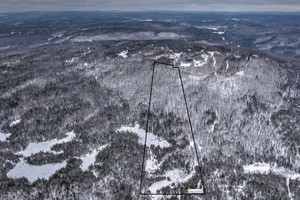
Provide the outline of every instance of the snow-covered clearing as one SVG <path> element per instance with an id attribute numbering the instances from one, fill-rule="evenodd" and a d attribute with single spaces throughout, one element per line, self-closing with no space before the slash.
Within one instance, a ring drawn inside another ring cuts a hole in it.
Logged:
<path id="1" fill-rule="evenodd" d="M 76 135 L 73 131 L 66 133 L 66 137 L 58 140 L 57 138 L 48 141 L 42 142 L 38 142 L 30 143 L 26 148 L 26 149 L 18 153 L 26 157 L 28 157 L 34 154 L 41 152 L 49 152 L 54 153 L 56 154 L 57 152 L 51 150 L 51 149 L 54 145 L 59 144 L 66 143 L 72 141 L 76 136 Z"/>
<path id="2" fill-rule="evenodd" d="M 0 132 L 0 141 L 6 141 L 6 139 L 12 134 L 8 133 L 5 133 L 7 134 Z"/>
<path id="3" fill-rule="evenodd" d="M 157 170 L 158 169 L 159 169 L 160 164 L 158 164 L 158 162 L 154 155 L 153 154 L 151 150 L 150 151 L 150 155 L 146 161 L 145 171 L 146 171 L 151 174 L 153 172 Z"/>
<path id="4" fill-rule="evenodd" d="M 193 148 L 195 148 L 194 142 L 192 140 L 190 143 L 190 147 Z M 201 145 L 200 147 L 200 145 L 199 144 L 195 146 L 199 149 L 197 150 L 200 151 L 203 149 Z"/>
<path id="5" fill-rule="evenodd" d="M 81 168 L 83 172 L 84 171 L 88 170 L 89 166 L 90 166 L 95 163 L 97 154 L 106 148 L 109 145 L 105 144 L 107 145 L 103 145 L 96 149 L 95 149 L 91 152 L 85 155 L 80 157 L 81 161 L 82 159 L 82 165 L 81 163 L 80 168 Z"/>
<path id="6" fill-rule="evenodd" d="M 28 179 L 31 183 L 35 181 L 39 178 L 44 179 L 48 179 L 52 175 L 58 170 L 66 166 L 67 162 L 66 160 L 61 163 L 46 164 L 38 166 L 29 164 L 22 158 L 14 167 L 14 168 L 10 170 L 7 174 L 8 177 L 13 178 L 19 178 L 24 177 Z M 31 143 L 27 146 L 25 150 L 17 153 L 25 157 L 28 157 L 34 154 L 41 152 L 50 152 L 56 154 L 59 152 L 53 151 L 51 149 L 54 145 L 59 144 L 66 143 L 72 141 L 76 136 L 76 134 L 72 131 L 66 133 L 66 137 L 63 138 L 58 140 L 59 139 L 53 139 L 48 141 Z"/>
<path id="7" fill-rule="evenodd" d="M 149 189 L 151 192 L 152 193 L 156 193 L 156 192 L 164 187 L 169 186 L 173 183 L 176 185 L 179 183 L 182 183 L 188 181 L 193 176 L 195 172 L 194 171 L 189 174 L 188 174 L 184 171 L 180 169 L 174 169 L 166 172 L 163 176 L 170 178 L 168 179 L 163 180 L 153 183 L 149 188 Z"/>
<path id="8" fill-rule="evenodd" d="M 248 173 L 256 173 L 267 174 L 271 173 L 279 175 L 287 178 L 294 179 L 298 179 L 300 178 L 300 174 L 294 171 L 281 167 L 275 166 L 277 165 L 272 166 L 268 163 L 255 163 L 251 165 L 247 165 L 243 166 L 245 172 Z"/>
<path id="9" fill-rule="evenodd" d="M 139 143 L 144 145 L 146 133 L 145 130 L 140 128 L 139 124 L 135 124 L 134 127 L 126 126 L 122 126 L 119 130 L 118 128 L 117 132 L 128 132 L 135 133 L 137 136 L 138 134 L 139 139 L 138 141 Z M 147 143 L 146 141 L 147 146 L 152 146 L 150 145 L 159 146 L 162 148 L 170 147 L 171 146 L 167 141 L 162 138 L 157 136 L 150 132 L 148 132 L 147 135 Z"/>
<path id="10" fill-rule="evenodd" d="M 189 67 L 193 64 L 190 63 L 187 63 L 181 62 L 180 65 L 182 67 Z"/>
<path id="11" fill-rule="evenodd" d="M 66 161 L 62 162 L 63 163 L 47 164 L 39 166 L 32 165 L 28 164 L 22 159 L 14 168 L 7 173 L 7 176 L 10 178 L 19 178 L 24 177 L 30 181 L 31 183 L 35 181 L 39 178 L 42 179 L 46 179 L 48 180 L 51 175 L 52 175 L 58 170 L 66 166 Z"/>
<path id="12" fill-rule="evenodd" d="M 272 173 L 277 175 L 282 176 L 286 178 L 286 184 L 288 191 L 288 195 L 291 200 L 293 200 L 293 195 L 290 189 L 289 183 L 290 179 L 294 180 L 296 179 L 300 179 L 300 174 L 296 172 L 289 169 L 287 169 L 283 167 L 279 167 L 276 165 L 271 165 L 268 163 L 255 163 L 251 165 L 247 165 L 243 166 L 245 172 L 248 173 L 252 174 L 254 173 L 267 174 Z"/>

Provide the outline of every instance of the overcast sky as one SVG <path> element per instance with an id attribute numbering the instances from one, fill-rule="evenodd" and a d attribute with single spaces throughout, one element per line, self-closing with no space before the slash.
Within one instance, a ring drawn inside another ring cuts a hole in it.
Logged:
<path id="1" fill-rule="evenodd" d="M 176 10 L 199 11 L 300 11 L 300 0 L 0 0 L 0 12 L 18 11 L 51 10 L 59 11 L 66 10 Z"/>

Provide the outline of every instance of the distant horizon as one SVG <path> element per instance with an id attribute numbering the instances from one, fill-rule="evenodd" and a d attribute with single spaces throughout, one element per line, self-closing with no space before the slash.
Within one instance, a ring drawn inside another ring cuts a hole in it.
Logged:
<path id="1" fill-rule="evenodd" d="M 121 11 L 125 12 L 162 11 L 203 12 L 300 12 L 300 0 L 184 0 L 186 1 L 178 0 L 154 0 L 150 1 L 134 0 L 63 0 L 65 1 L 57 0 L 0 0 L 0 13 L 21 12 L 46 11 L 55 12 L 78 11 Z"/>
<path id="2" fill-rule="evenodd" d="M 73 12 L 82 12 L 80 13 L 89 12 L 114 12 L 127 13 L 132 12 L 130 13 L 153 12 L 170 12 L 193 13 L 284 13 L 295 13 L 300 14 L 300 10 L 291 11 L 267 10 L 263 11 L 263 10 L 256 11 L 258 10 L 250 10 L 246 11 L 244 10 L 240 11 L 236 10 L 234 11 L 220 10 L 206 10 L 208 11 L 200 10 L 119 10 L 115 9 L 117 10 L 35 10 L 15 11 L 0 11 L 0 14 L 20 13 L 54 13 Z"/>

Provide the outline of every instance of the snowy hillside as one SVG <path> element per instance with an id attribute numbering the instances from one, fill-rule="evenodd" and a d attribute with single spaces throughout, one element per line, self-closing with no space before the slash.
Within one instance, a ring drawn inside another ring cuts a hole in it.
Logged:
<path id="1" fill-rule="evenodd" d="M 171 13 L 71 13 L 50 13 L 38 13 L 8 14 L 0 17 L 0 199 L 139 199 L 180 199 L 180 196 L 138 196 L 141 188 L 143 193 L 176 194 L 194 189 L 205 188 L 205 195 L 190 195 L 182 197 L 190 200 L 201 199 L 300 199 L 300 157 L 299 140 L 300 120 L 299 21 L 292 19 L 289 26 L 282 25 L 285 16 L 272 16 L 267 19 L 259 19 L 253 14 L 232 14 L 185 13 L 175 15 Z M 182 86 L 184 88 L 187 105 L 195 138 L 193 142 Z M 172 64 L 174 68 L 159 64 L 153 69 L 154 60 Z M 145 151 L 144 169 L 142 169 L 144 147 Z M 197 162 L 196 149 L 199 155 L 200 167 Z M 153 98 L 149 107 L 150 91 Z M 140 186 L 142 172 L 145 177 Z M 267 33 L 271 26 L 273 33 Z M 285 37 L 288 32 L 291 37 Z"/>

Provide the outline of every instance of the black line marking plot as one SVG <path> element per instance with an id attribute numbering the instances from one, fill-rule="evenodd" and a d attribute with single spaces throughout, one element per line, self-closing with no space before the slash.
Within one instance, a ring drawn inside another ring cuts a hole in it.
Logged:
<path id="1" fill-rule="evenodd" d="M 148 110 L 146 126 L 145 131 L 146 129 L 145 138 L 143 152 L 143 156 L 141 174 L 139 193 L 139 197 L 144 195 L 148 196 L 155 195 L 201 195 L 205 194 L 205 190 L 203 181 L 202 176 L 202 167 L 199 159 L 198 152 L 195 140 L 195 138 L 190 115 L 186 96 L 182 79 L 182 75 L 179 67 L 176 67 L 172 64 L 162 62 L 158 61 L 154 61 L 152 65 L 152 75 L 151 80 L 150 95 L 149 99 Z M 143 189 L 143 185 L 145 181 L 145 175 L 146 173 L 145 166 L 147 147 L 147 139 L 149 131 L 149 122 L 151 110 L 151 104 L 153 100 L 152 98 L 153 94 L 154 79 L 155 73 L 155 67 L 156 65 L 160 65 L 171 66 L 173 70 L 174 69 L 177 69 L 177 72 L 179 76 L 178 78 L 179 78 L 181 88 L 184 99 L 184 105 L 188 120 L 189 124 L 190 131 L 192 135 L 193 145 L 197 162 L 198 165 L 196 170 L 196 174 L 200 176 L 201 188 L 186 188 L 182 190 L 173 192 L 171 193 L 159 193 L 155 192 L 153 193 L 148 191 L 144 192 Z"/>

